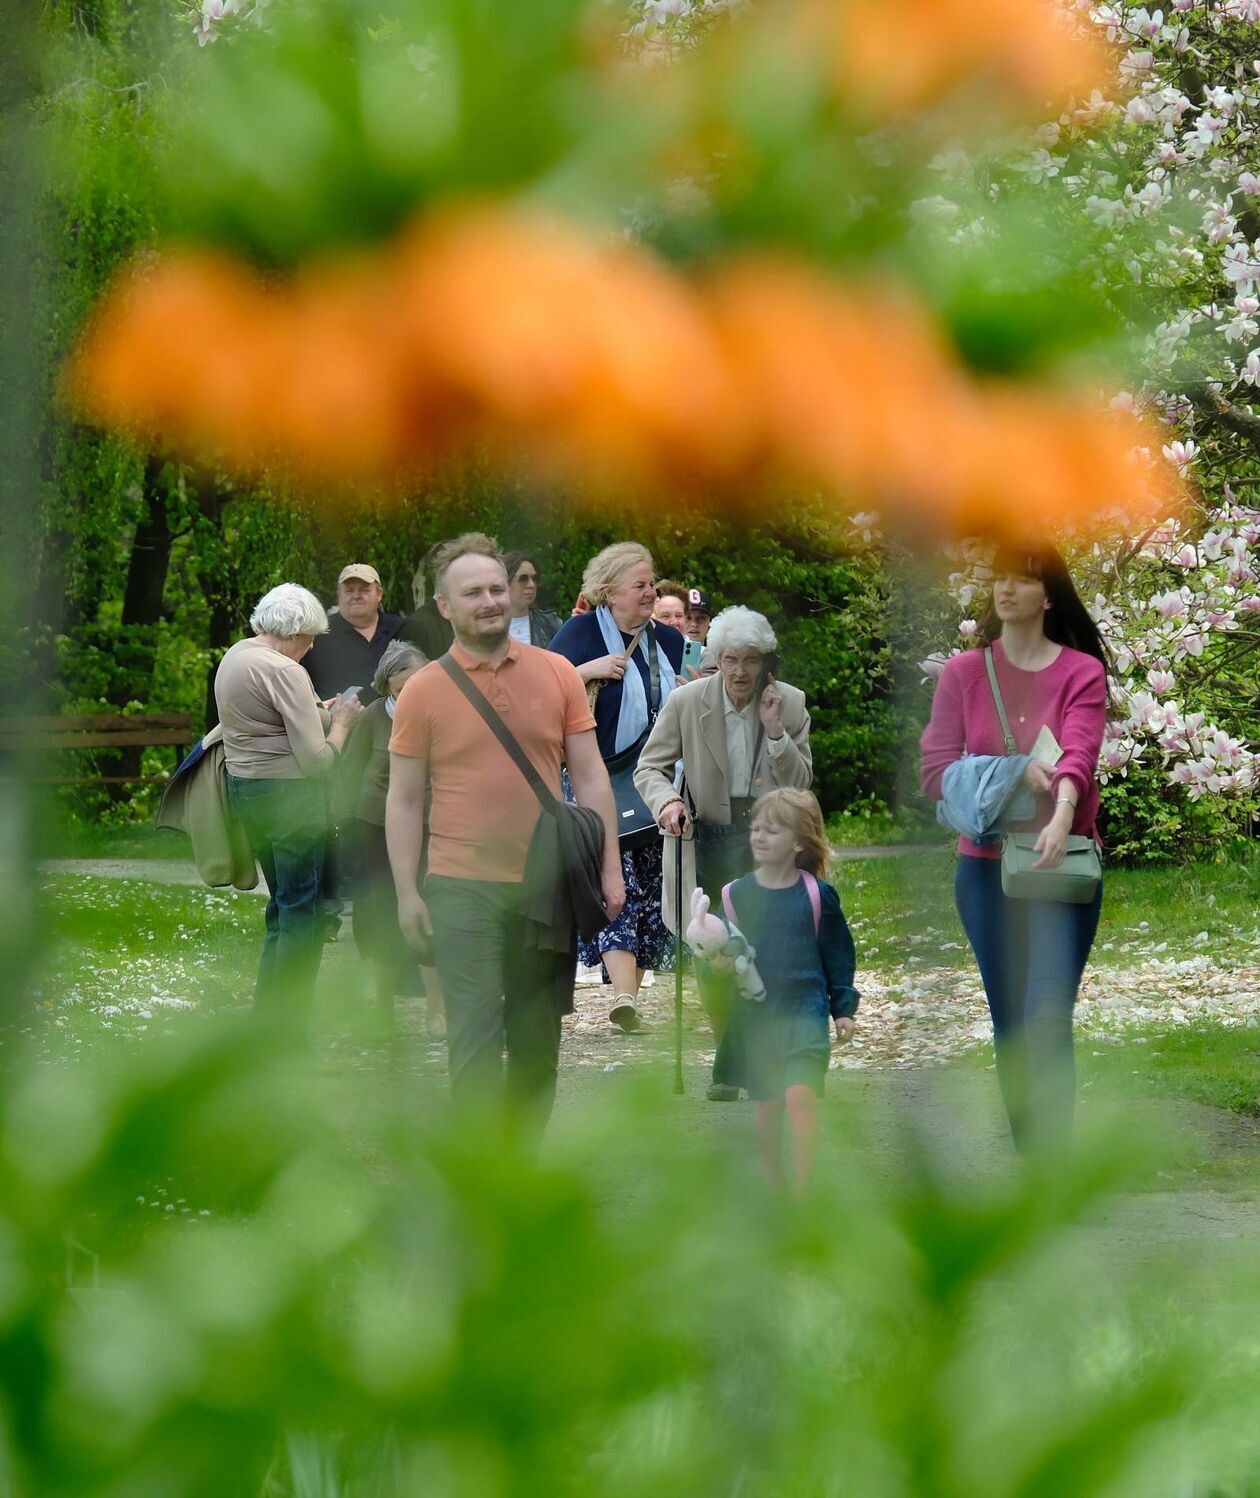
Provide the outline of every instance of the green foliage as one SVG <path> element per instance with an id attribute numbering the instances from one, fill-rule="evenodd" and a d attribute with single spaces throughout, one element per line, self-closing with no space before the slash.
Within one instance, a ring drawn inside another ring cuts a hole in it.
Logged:
<path id="1" fill-rule="evenodd" d="M 1237 855 L 1252 836 L 1253 799 L 1246 797 L 1228 800 L 1215 796 L 1196 801 L 1168 785 L 1167 773 L 1156 759 L 1139 761 L 1129 767 L 1126 775 L 1101 787 L 1100 830 L 1109 864 L 1145 866 L 1227 860 Z"/>
<path id="2" fill-rule="evenodd" d="M 366 5 L 356 0 L 291 5 L 269 17 L 267 28 L 201 51 L 184 46 L 149 64 L 173 75 L 155 103 L 158 130 L 148 168 L 162 198 L 164 226 L 170 231 L 243 247 L 262 262 L 282 263 L 349 242 L 374 241 L 396 228 L 435 194 L 495 191 L 539 180 L 588 148 L 591 124 L 601 108 L 584 55 L 581 0 L 539 0 L 528 7 L 504 8 L 478 0 L 394 0 Z M 512 111 L 512 129 L 502 128 L 507 107 Z"/>
<path id="3" fill-rule="evenodd" d="M 1085 1149 L 1070 1177 L 1032 1175 L 1002 1188 L 963 1178 L 910 1130 L 876 1180 L 847 1169 L 800 1215 L 760 1199 L 745 1151 L 664 1149 L 673 1101 L 612 1090 L 546 1167 L 482 1132 L 403 1126 L 373 1079 L 359 1079 L 354 1140 L 329 1127 L 316 1074 L 252 1028 L 179 1046 L 151 1042 L 108 1068 L 29 1069 L 11 1083 L 2 1120 L 5 1254 L 0 1311 L 0 1379 L 10 1491 L 45 1498 L 122 1492 L 288 1494 L 316 1491 L 522 1495 L 855 1491 L 881 1498 L 1174 1494 L 1173 1471 L 1226 1482 L 1246 1468 L 1254 1381 L 1224 1331 L 1171 1310 L 1187 1282 L 1117 1261 L 1105 1276 L 1084 1271 L 1095 1250 L 1062 1230 L 1120 1182 L 1116 1161 Z M 608 1152 L 616 1140 L 641 1139 L 656 1157 L 629 1207 L 609 1199 Z"/>

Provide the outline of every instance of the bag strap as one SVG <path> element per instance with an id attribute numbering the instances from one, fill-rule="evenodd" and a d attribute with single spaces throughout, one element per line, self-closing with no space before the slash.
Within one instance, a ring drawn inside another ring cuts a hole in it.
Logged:
<path id="1" fill-rule="evenodd" d="M 474 685 L 465 671 L 449 652 L 438 659 L 440 665 L 480 715 L 520 770 L 542 805 L 544 811 L 553 812 L 556 804 L 556 799 L 499 714 L 489 704 L 483 695 Z"/>
<path id="2" fill-rule="evenodd" d="M 818 882 L 815 876 L 807 870 L 801 870 L 802 878 L 807 890 L 811 907 L 815 936 L 819 936 L 821 921 L 821 896 Z M 738 925 L 731 894 L 733 881 L 722 888 L 722 900 L 724 912 L 732 925 Z"/>
<path id="3" fill-rule="evenodd" d="M 993 697 L 1000 721 L 1005 741 L 1005 751 L 1008 756 L 1018 753 L 1018 747 L 1011 730 L 998 683 L 995 664 L 991 647 L 986 646 L 984 653 L 986 667 Z"/>
<path id="4" fill-rule="evenodd" d="M 802 874 L 809 898 L 812 912 L 815 936 L 819 936 L 821 921 L 821 896 L 817 878 L 808 870 L 802 870 Z"/>
<path id="5" fill-rule="evenodd" d="M 636 633 L 627 652 L 627 660 L 632 660 L 645 631 L 648 641 L 649 686 L 648 699 L 648 710 L 649 726 L 653 723 L 659 711 L 661 698 L 659 653 L 654 627 L 651 621 L 647 621 Z"/>

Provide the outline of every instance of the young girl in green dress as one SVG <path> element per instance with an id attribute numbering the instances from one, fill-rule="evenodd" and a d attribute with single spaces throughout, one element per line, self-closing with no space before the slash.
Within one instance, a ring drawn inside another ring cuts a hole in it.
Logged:
<path id="1" fill-rule="evenodd" d="M 819 1102 L 830 1061 L 833 1023 L 836 1042 L 846 1043 L 854 1032 L 859 996 L 854 986 L 855 946 L 834 888 L 823 880 L 830 856 L 818 800 L 808 791 L 783 788 L 764 795 L 754 804 L 750 837 L 754 872 L 727 885 L 723 893 L 724 914 L 752 943 L 766 996 L 762 1003 L 738 1002 L 732 1011 L 732 1042 L 744 1085 L 757 1104 L 757 1134 L 762 1161 L 770 1187 L 779 1192 L 789 1186 L 784 1157 L 784 1116 L 790 1133 L 790 1186 L 797 1197 L 805 1195 L 812 1180 L 817 1150 Z"/>

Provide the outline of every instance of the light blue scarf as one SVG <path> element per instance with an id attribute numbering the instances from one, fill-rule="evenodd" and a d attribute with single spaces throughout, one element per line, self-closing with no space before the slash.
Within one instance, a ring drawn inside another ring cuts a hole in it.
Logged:
<path id="1" fill-rule="evenodd" d="M 615 752 L 619 752 L 636 742 L 649 725 L 648 693 L 642 673 L 633 665 L 629 665 L 622 682 L 622 691 L 615 740 Z M 605 604 L 596 608 L 596 618 L 609 654 L 623 654 L 628 647 L 610 610 Z M 656 645 L 660 676 L 660 699 L 658 709 L 663 706 L 675 684 L 675 670 L 658 639 Z M 650 665 L 649 633 L 645 630 L 637 645 L 636 654 Z"/>

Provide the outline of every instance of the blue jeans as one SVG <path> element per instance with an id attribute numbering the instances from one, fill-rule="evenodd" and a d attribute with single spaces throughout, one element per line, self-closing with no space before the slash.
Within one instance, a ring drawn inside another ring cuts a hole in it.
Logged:
<path id="1" fill-rule="evenodd" d="M 246 779 L 227 775 L 229 801 L 243 825 L 262 870 L 270 896 L 265 913 L 265 932 L 255 991 L 255 1008 L 269 1017 L 305 1021 L 309 1011 L 322 950 L 321 891 L 327 828 L 325 787 L 309 779 Z"/>
<path id="2" fill-rule="evenodd" d="M 1068 1144 L 1074 1107 L 1075 1081 L 1072 1025 L 1077 992 L 1098 925 L 1102 895 L 1101 886 L 1090 904 L 1012 900 L 1002 893 L 1000 860 L 959 856 L 954 894 L 962 924 L 978 963 L 992 1018 L 998 1078 L 1015 1146 L 1023 1153 L 1060 1150 Z"/>

